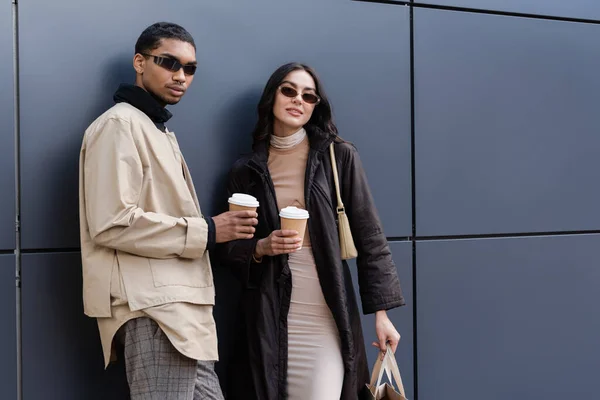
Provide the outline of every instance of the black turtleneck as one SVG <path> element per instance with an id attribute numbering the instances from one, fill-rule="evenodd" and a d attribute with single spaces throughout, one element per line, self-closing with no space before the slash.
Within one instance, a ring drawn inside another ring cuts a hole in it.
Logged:
<path id="1" fill-rule="evenodd" d="M 125 102 L 137 108 L 148 116 L 154 123 L 159 130 L 166 133 L 165 123 L 172 117 L 172 113 L 160 104 L 150 93 L 138 86 L 129 84 L 121 84 L 112 99 L 117 103 Z M 214 249 L 216 242 L 216 230 L 214 222 L 211 217 L 205 217 L 208 227 L 208 237 L 207 248 L 210 252 Z"/>
<path id="2" fill-rule="evenodd" d="M 150 93 L 138 86 L 129 84 L 122 84 L 114 94 L 113 98 L 116 103 L 126 102 L 137 108 L 143 112 L 156 124 L 157 128 L 164 132 L 165 132 L 165 123 L 172 117 L 172 113 L 170 112 L 157 101 Z"/>

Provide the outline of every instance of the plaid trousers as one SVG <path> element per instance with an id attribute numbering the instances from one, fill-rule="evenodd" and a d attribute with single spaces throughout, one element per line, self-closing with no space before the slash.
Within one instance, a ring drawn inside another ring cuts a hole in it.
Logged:
<path id="1" fill-rule="evenodd" d="M 147 317 L 141 317 L 129 321 L 118 331 L 117 338 L 124 347 L 125 364 L 128 383 L 129 383 L 131 400 L 223 400 L 219 381 L 214 369 L 214 362 L 193 360 L 179 353 L 155 321 Z"/>

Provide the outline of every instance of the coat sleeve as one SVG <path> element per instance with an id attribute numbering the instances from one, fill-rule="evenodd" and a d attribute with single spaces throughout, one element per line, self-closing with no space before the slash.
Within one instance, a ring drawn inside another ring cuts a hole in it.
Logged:
<path id="1" fill-rule="evenodd" d="M 369 314 L 381 310 L 386 310 L 405 305 L 395 264 L 376 209 L 363 167 L 356 149 L 351 143 L 335 146 L 344 148 L 343 155 L 337 161 L 341 177 L 341 189 L 343 202 L 348 216 L 353 237 L 358 253 L 357 262 L 359 283 L 363 312 Z"/>
<path id="2" fill-rule="evenodd" d="M 217 245 L 217 256 L 220 264 L 230 267 L 233 273 L 240 281 L 245 288 L 255 288 L 259 287 L 263 268 L 266 261 L 264 257 L 262 263 L 255 263 L 253 256 L 259 238 L 255 237 L 252 239 L 240 239 Z M 238 168 L 234 167 L 229 175 L 227 190 L 228 198 L 234 193 L 244 193 L 246 192 L 243 180 L 239 175 Z"/>
<path id="3" fill-rule="evenodd" d="M 145 257 L 156 258 L 197 258 L 202 256 L 206 249 L 208 234 L 207 224 L 204 218 L 190 217 L 177 217 L 151 212 L 147 212 L 138 206 L 143 183 L 143 168 L 129 122 L 118 118 L 111 118 L 96 131 L 86 135 L 85 151 L 83 153 L 83 178 L 86 214 L 90 235 L 95 244 Z"/>

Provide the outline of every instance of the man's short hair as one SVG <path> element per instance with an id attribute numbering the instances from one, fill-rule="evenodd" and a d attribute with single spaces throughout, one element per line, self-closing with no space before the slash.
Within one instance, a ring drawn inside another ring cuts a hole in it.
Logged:
<path id="1" fill-rule="evenodd" d="M 181 26 L 174 23 L 164 22 L 157 22 L 144 30 L 138 39 L 135 46 L 135 53 L 146 54 L 159 47 L 162 39 L 174 39 L 189 43 L 196 49 L 195 43 L 193 38 L 189 32 Z"/>

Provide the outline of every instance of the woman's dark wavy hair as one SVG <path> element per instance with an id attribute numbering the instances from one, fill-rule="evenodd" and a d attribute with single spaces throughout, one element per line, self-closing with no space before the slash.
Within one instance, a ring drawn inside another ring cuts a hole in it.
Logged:
<path id="1" fill-rule="evenodd" d="M 258 115 L 258 120 L 253 131 L 254 147 L 259 143 L 263 141 L 269 141 L 273 131 L 274 118 L 273 109 L 275 99 L 278 89 L 282 82 L 289 73 L 299 70 L 303 70 L 312 76 L 316 86 L 315 88 L 317 93 L 321 99 L 320 103 L 316 106 L 310 119 L 306 125 L 315 127 L 327 134 L 333 135 L 337 136 L 338 131 L 333 121 L 331 106 L 320 80 L 314 69 L 306 65 L 294 62 L 286 64 L 278 68 L 270 77 L 264 89 L 260 100 L 257 107 Z"/>

